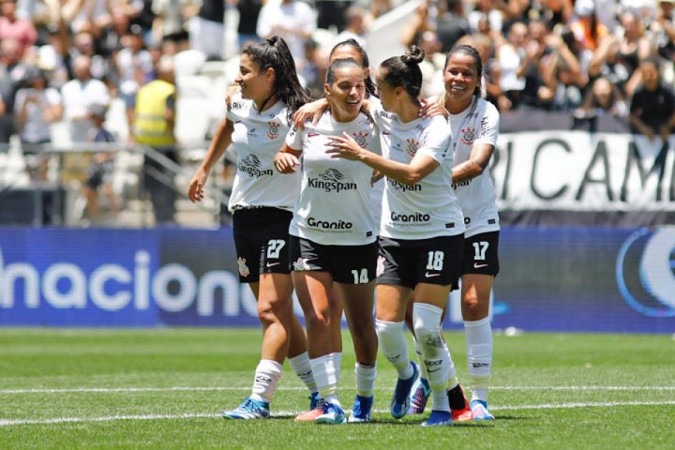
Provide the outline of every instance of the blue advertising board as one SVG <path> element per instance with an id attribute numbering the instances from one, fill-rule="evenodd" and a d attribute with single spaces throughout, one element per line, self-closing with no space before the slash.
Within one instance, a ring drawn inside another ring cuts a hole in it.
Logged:
<path id="1" fill-rule="evenodd" d="M 0 228 L 0 326 L 250 326 L 258 324 L 255 300 L 247 286 L 239 283 L 231 229 L 226 227 L 217 230 L 171 229 L 126 230 L 116 229 Z M 504 227 L 500 241 L 501 272 L 495 283 L 493 306 L 493 327 L 499 328 L 513 327 L 535 331 L 675 333 L 675 227 L 625 229 L 597 227 Z M 447 328 L 461 327 L 461 319 L 450 313 Z"/>

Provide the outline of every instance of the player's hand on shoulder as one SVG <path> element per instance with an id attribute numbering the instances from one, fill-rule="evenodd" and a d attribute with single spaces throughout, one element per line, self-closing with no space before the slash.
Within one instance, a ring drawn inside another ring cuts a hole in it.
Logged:
<path id="1" fill-rule="evenodd" d="M 326 99 L 320 99 L 315 101 L 305 104 L 296 111 L 293 116 L 293 125 L 298 128 L 304 128 L 304 125 L 311 120 L 312 123 L 316 124 L 321 116 L 328 107 L 328 103 Z"/>
<path id="2" fill-rule="evenodd" d="M 232 98 L 236 93 L 241 91 L 241 87 L 237 84 L 233 84 L 228 87 L 228 89 L 226 95 L 225 101 L 228 108 L 230 108 L 231 104 Z"/>
<path id="3" fill-rule="evenodd" d="M 421 107 L 419 113 L 420 117 L 431 117 L 439 115 L 447 119 L 449 115 L 449 113 L 441 103 L 438 99 L 429 100 L 422 98 L 420 98 Z"/>

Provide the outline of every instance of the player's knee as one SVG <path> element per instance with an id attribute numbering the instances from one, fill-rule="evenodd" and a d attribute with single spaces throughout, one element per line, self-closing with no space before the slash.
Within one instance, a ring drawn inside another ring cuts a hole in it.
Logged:
<path id="1" fill-rule="evenodd" d="M 425 355 L 434 354 L 443 348 L 443 344 L 440 333 L 441 329 L 441 321 L 442 309 L 435 306 L 427 304 L 415 304 L 413 311 L 413 326 L 416 338 L 418 342 L 421 346 Z"/>
<path id="2" fill-rule="evenodd" d="M 386 321 L 376 320 L 375 325 L 376 334 L 378 339 L 382 346 L 387 347 L 387 344 L 393 343 L 397 343 L 401 337 L 403 333 L 403 322 L 392 322 Z"/>
<path id="3" fill-rule="evenodd" d="M 305 322 L 308 328 L 317 329 L 325 329 L 329 328 L 332 322 L 330 311 L 320 312 L 322 311 L 313 311 L 309 312 L 305 311 L 304 314 L 305 318 Z"/>

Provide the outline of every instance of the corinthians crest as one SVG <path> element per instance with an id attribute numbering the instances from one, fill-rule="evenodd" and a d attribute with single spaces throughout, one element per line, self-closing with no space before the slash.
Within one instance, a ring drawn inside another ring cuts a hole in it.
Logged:
<path id="1" fill-rule="evenodd" d="M 467 145 L 471 145 L 474 141 L 476 139 L 475 128 L 469 128 L 462 130 L 463 132 L 461 140 L 463 144 Z"/>
<path id="2" fill-rule="evenodd" d="M 274 121 L 270 121 L 269 123 L 268 121 L 268 130 L 266 134 L 271 140 L 276 139 L 279 135 L 279 129 L 280 125 L 279 123 Z"/>
<path id="3" fill-rule="evenodd" d="M 367 141 L 368 133 L 361 131 L 362 132 L 353 133 L 352 135 L 357 144 L 361 147 L 365 149 L 367 149 Z"/>
<path id="4" fill-rule="evenodd" d="M 406 146 L 406 151 L 410 157 L 414 157 L 420 145 L 418 140 L 411 138 L 407 139 L 406 138 L 407 148 Z"/>

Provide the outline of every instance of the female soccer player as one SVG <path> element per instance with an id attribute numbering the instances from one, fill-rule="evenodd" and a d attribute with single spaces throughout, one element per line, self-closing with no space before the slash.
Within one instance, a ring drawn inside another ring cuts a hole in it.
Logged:
<path id="1" fill-rule="evenodd" d="M 335 59 L 328 68 L 324 90 L 329 107 L 315 124 L 306 123 L 304 128 L 291 131 L 282 150 L 275 159 L 276 168 L 283 173 L 302 173 L 302 185 L 290 228 L 291 240 L 290 257 L 293 268 L 293 282 L 305 316 L 312 369 L 323 403 L 320 413 L 314 418 L 315 423 L 338 424 L 347 421 L 338 397 L 341 357 L 340 318 L 335 314 L 343 309 L 353 338 L 357 363 L 356 370 L 357 395 L 349 421 L 366 422 L 370 420 L 376 374 L 377 340 L 373 320 L 373 297 L 377 252 L 377 227 L 370 209 L 370 197 L 372 169 L 354 162 L 332 158 L 326 153 L 326 147 L 334 137 L 346 135 L 360 143 L 366 153 L 380 154 L 378 134 L 372 119 L 362 108 L 366 93 L 364 68 L 355 59 Z"/>
<path id="2" fill-rule="evenodd" d="M 413 301 L 413 320 L 415 335 L 421 344 L 424 363 L 428 372 L 434 403 L 432 413 L 422 426 L 448 425 L 452 423 L 447 393 L 448 373 L 451 362 L 441 335 L 441 318 L 450 289 L 458 282 L 462 255 L 464 226 L 461 210 L 451 188 L 452 153 L 450 146 L 450 133 L 445 117 L 419 117 L 422 104 L 418 101 L 423 78 L 418 64 L 424 59 L 424 52 L 416 46 L 411 51 L 402 56 L 389 58 L 380 65 L 376 79 L 382 110 L 375 110 L 374 117 L 380 129 L 383 156 L 367 152 L 351 136 L 335 137 L 327 152 L 333 156 L 359 161 L 383 174 L 386 180 L 379 244 L 382 268 L 377 279 L 377 313 L 376 328 L 381 351 L 397 370 L 399 378 L 390 406 L 392 417 L 403 418 L 408 412 L 410 391 L 419 374 L 419 368 L 408 356 L 408 348 L 403 333 L 405 312 L 408 302 Z"/>
<path id="3" fill-rule="evenodd" d="M 230 419 L 256 419 L 270 417 L 269 405 L 282 373 L 282 365 L 287 355 L 291 366 L 311 392 L 310 409 L 314 409 L 318 400 L 318 394 L 311 370 L 304 331 L 297 317 L 293 314 L 291 297 L 293 288 L 288 259 L 289 240 L 288 229 L 300 184 L 300 176 L 282 176 L 274 170 L 273 159 L 281 147 L 290 127 L 293 113 L 309 99 L 299 82 L 292 57 L 284 40 L 278 36 L 244 47 L 241 54 L 240 71 L 236 79 L 239 88 L 229 95 L 227 117 L 221 122 L 203 162 L 190 183 L 188 194 L 191 201 L 201 201 L 204 197 L 204 188 L 210 171 L 231 144 L 237 155 L 237 171 L 228 207 L 233 214 L 233 232 L 238 261 L 240 282 L 249 284 L 258 302 L 258 313 L 263 329 L 261 360 L 257 366 L 251 395 L 236 409 L 223 412 L 223 417 Z"/>
<path id="4" fill-rule="evenodd" d="M 466 336 L 467 362 L 471 392 L 471 409 L 474 420 L 494 420 L 487 407 L 487 397 L 492 368 L 493 340 L 489 315 L 490 295 L 494 280 L 499 271 L 498 247 L 500 227 L 495 189 L 487 168 L 497 143 L 500 117 L 495 105 L 481 98 L 482 61 L 476 49 L 467 45 L 460 45 L 451 50 L 447 56 L 444 71 L 445 94 L 438 97 L 438 101 L 450 113 L 449 122 L 452 129 L 454 158 L 455 164 L 452 170 L 453 188 L 461 206 L 466 228 L 461 280 L 462 312 Z"/>

